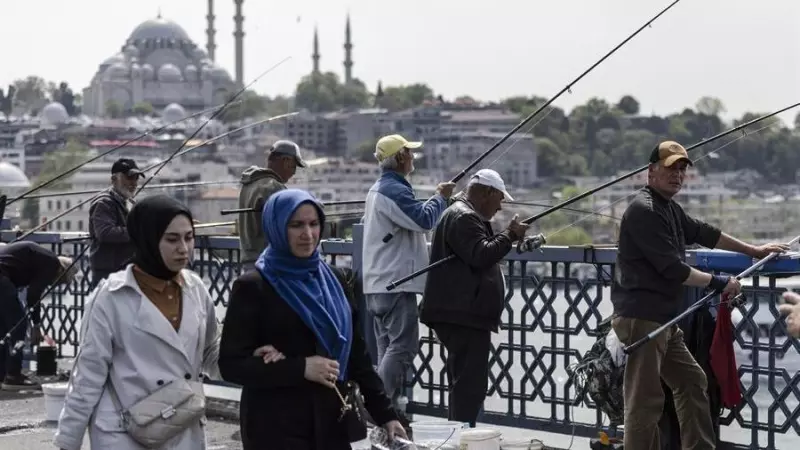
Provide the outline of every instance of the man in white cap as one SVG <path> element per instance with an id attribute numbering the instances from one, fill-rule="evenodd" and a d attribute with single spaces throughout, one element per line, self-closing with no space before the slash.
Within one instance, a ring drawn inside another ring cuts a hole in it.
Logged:
<path id="1" fill-rule="evenodd" d="M 513 243 L 523 238 L 529 226 L 520 222 L 515 215 L 505 230 L 498 234 L 493 233 L 489 220 L 501 209 L 501 202 L 513 200 L 499 174 L 495 170 L 484 169 L 475 173 L 469 180 L 465 196 L 455 201 L 443 214 L 434 232 L 431 248 L 431 264 L 454 254 L 456 258 L 430 272 L 426 282 L 420 312 L 420 321 L 432 329 L 447 351 L 446 363 L 449 388 L 449 419 L 468 423 L 474 428 L 486 394 L 489 370 L 490 332 L 497 332 L 505 302 L 505 287 L 500 263 L 512 248 Z"/>
<path id="2" fill-rule="evenodd" d="M 385 287 L 394 280 L 426 265 L 429 260 L 425 233 L 434 228 L 445 208 L 455 185 L 449 182 L 438 185 L 436 194 L 426 201 L 416 199 L 407 177 L 414 170 L 412 150 L 422 147 L 422 142 L 411 142 L 396 134 L 383 137 L 377 142 L 375 156 L 383 173 L 369 190 L 365 204 L 362 261 L 363 290 L 367 307 L 373 316 L 378 355 L 378 371 L 388 395 L 396 401 L 401 392 L 403 376 L 418 352 L 418 312 L 417 295 L 423 293 L 424 275 L 390 292 Z"/>

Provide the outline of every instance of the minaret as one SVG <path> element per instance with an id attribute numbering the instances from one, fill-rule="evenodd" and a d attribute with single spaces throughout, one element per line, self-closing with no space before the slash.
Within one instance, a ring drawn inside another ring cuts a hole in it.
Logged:
<path id="1" fill-rule="evenodd" d="M 313 45 L 313 51 L 312 55 L 313 67 L 313 74 L 320 74 L 319 62 L 320 58 L 319 49 L 318 32 L 316 26 L 314 30 Z"/>
<path id="2" fill-rule="evenodd" d="M 346 21 L 345 38 L 344 50 L 345 48 L 345 59 L 344 63 L 345 73 L 345 78 L 344 80 L 345 84 L 350 84 L 352 80 L 352 68 L 353 64 L 352 57 L 352 47 L 351 34 L 350 17 L 348 13 Z"/>
<path id="3" fill-rule="evenodd" d="M 242 14 L 242 5 L 244 0 L 234 0 L 236 9 L 234 18 L 235 26 L 235 30 L 233 34 L 235 39 L 235 59 L 236 81 L 241 87 L 244 83 L 243 76 L 244 67 L 243 54 L 243 36 L 244 38 L 243 24 L 244 18 Z"/>
<path id="4" fill-rule="evenodd" d="M 215 17 L 213 9 L 214 4 L 214 0 L 208 0 L 207 28 L 206 32 L 207 36 L 207 50 L 208 56 L 211 61 L 215 61 L 215 51 L 216 47 L 215 40 L 215 34 L 214 23 Z"/>

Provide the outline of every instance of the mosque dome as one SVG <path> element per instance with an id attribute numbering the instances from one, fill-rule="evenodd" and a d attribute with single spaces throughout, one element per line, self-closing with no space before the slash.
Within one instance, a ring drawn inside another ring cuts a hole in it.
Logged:
<path id="1" fill-rule="evenodd" d="M 166 63 L 158 69 L 158 80 L 166 82 L 178 82 L 183 81 L 183 76 L 180 70 L 174 64 L 170 63 Z"/>
<path id="2" fill-rule="evenodd" d="M 211 76 L 214 80 L 221 81 L 230 81 L 231 79 L 230 73 L 227 70 L 220 66 L 216 64 L 211 67 Z"/>
<path id="3" fill-rule="evenodd" d="M 129 73 L 129 68 L 124 63 L 118 62 L 109 67 L 106 71 L 106 79 L 112 80 L 126 79 Z"/>
<path id="4" fill-rule="evenodd" d="M 163 110 L 162 115 L 163 120 L 167 122 L 175 122 L 181 120 L 187 116 L 185 109 L 180 105 L 175 103 L 171 103 Z"/>
<path id="5" fill-rule="evenodd" d="M 186 66 L 184 70 L 185 74 L 187 80 L 192 81 L 196 81 L 198 77 L 198 70 L 196 66 L 192 64 L 190 64 Z"/>
<path id="6" fill-rule="evenodd" d="M 69 115 L 64 106 L 60 103 L 56 102 L 52 102 L 44 107 L 41 111 L 38 116 L 41 120 L 43 124 L 50 125 L 57 125 L 65 123 L 69 120 Z"/>
<path id="7" fill-rule="evenodd" d="M 144 78 L 144 79 L 149 81 L 154 79 L 155 77 L 155 71 L 152 65 L 146 63 L 141 66 L 142 77 Z"/>
<path id="8" fill-rule="evenodd" d="M 182 27 L 175 22 L 164 18 L 158 17 L 158 18 L 147 20 L 136 27 L 131 34 L 128 41 L 146 40 L 155 39 L 170 39 L 190 41 L 189 35 Z"/>
<path id="9" fill-rule="evenodd" d="M 125 61 L 125 57 L 122 53 L 118 53 L 106 59 L 102 64 L 104 66 L 110 66 L 119 63 L 124 63 Z"/>
<path id="10" fill-rule="evenodd" d="M 15 166 L 7 162 L 0 162 L 0 188 L 29 188 L 31 184 L 29 180 L 22 170 Z"/>

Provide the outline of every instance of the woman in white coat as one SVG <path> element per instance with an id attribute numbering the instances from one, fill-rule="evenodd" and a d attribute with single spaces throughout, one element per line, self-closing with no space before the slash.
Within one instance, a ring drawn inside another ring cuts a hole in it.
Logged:
<path id="1" fill-rule="evenodd" d="M 190 210 L 165 194 L 145 198 L 134 206 L 127 220 L 127 228 L 136 249 L 134 263 L 111 275 L 98 286 L 83 318 L 82 338 L 55 438 L 56 447 L 66 450 L 79 450 L 88 427 L 91 449 L 138 450 L 144 448 L 128 435 L 123 427 L 121 416 L 112 399 L 107 382 L 111 383 L 122 407 L 126 409 L 168 382 L 181 378 L 198 382 L 206 375 L 219 378 L 217 367 L 219 336 L 213 301 L 199 276 L 186 269 L 194 248 L 194 229 Z M 186 450 L 202 450 L 206 448 L 204 416 L 164 444 L 163 449 Z"/>

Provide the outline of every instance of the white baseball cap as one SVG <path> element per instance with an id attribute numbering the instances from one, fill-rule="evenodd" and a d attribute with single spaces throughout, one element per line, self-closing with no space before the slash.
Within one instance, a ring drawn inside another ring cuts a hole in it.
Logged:
<path id="1" fill-rule="evenodd" d="M 481 169 L 471 176 L 468 184 L 477 184 L 491 187 L 502 192 L 506 201 L 513 201 L 513 197 L 507 192 L 504 181 L 496 171 L 489 169 Z"/>

